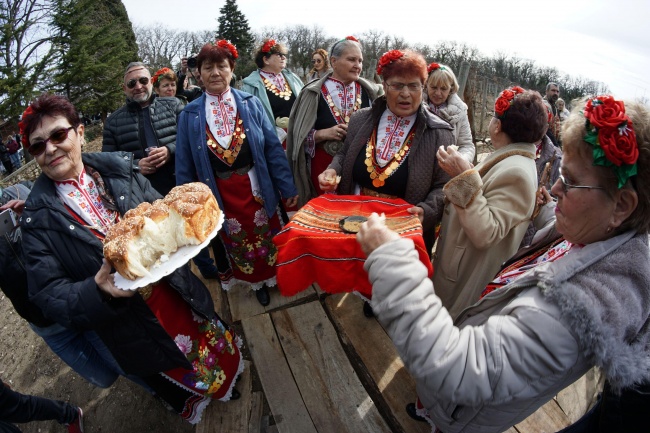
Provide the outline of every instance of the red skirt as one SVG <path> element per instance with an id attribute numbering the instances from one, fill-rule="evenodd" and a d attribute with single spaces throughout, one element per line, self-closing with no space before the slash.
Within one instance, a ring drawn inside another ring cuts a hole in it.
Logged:
<path id="1" fill-rule="evenodd" d="M 277 249 L 272 240 L 275 235 L 280 231 L 281 227 L 277 213 L 269 217 L 262 204 L 262 200 L 253 195 L 249 175 L 233 173 L 228 179 L 215 178 L 222 201 L 225 220 L 220 235 L 226 248 L 233 273 L 234 280 L 240 280 L 251 284 L 254 290 L 261 288 L 264 283 L 270 286 L 275 285 L 275 265 L 277 258 Z M 235 281 L 222 281 L 222 287 L 227 290 Z"/>
<path id="2" fill-rule="evenodd" d="M 167 379 L 188 393 L 181 416 L 192 424 L 200 420 L 202 412 L 212 399 L 229 401 L 236 380 L 243 370 L 244 364 L 239 348 L 241 341 L 217 316 L 212 322 L 196 315 L 180 295 L 163 280 L 153 287 L 150 295 L 146 298 L 146 302 L 162 326 L 193 366 L 192 370 L 177 368 L 160 373 Z M 164 399 L 164 395 L 159 396 Z"/>
<path id="3" fill-rule="evenodd" d="M 311 179 L 319 196 L 325 193 L 325 191 L 322 191 L 319 186 L 318 177 L 322 172 L 326 170 L 331 163 L 334 158 L 323 149 L 317 146 L 315 149 L 315 154 L 311 161 Z"/>

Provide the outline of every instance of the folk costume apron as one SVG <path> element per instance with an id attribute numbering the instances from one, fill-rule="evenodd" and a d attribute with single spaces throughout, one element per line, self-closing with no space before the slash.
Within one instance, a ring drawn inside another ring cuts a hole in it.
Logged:
<path id="1" fill-rule="evenodd" d="M 241 341 L 221 320 L 215 313 L 215 319 L 207 320 L 195 314 L 191 308 L 175 290 L 164 279 L 138 290 L 138 291 L 162 327 L 180 350 L 193 365 L 193 369 L 177 368 L 159 373 L 160 376 L 142 378 L 155 391 L 157 396 L 166 402 L 188 422 L 195 424 L 199 422 L 203 411 L 212 399 L 226 401 L 230 399 L 236 379 L 243 371 L 244 365 L 240 351 Z M 119 215 L 115 209 L 113 198 L 107 193 L 99 173 L 89 167 L 85 167 L 78 180 L 55 182 L 58 195 L 72 217 L 91 231 L 98 239 L 103 240 L 108 229 L 119 220 Z"/>

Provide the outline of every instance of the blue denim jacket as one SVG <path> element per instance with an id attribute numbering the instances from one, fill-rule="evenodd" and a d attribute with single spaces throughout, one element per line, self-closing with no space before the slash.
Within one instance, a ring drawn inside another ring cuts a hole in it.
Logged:
<path id="1" fill-rule="evenodd" d="M 286 156 L 277 136 L 274 126 L 270 123 L 259 99 L 247 93 L 231 89 L 239 115 L 243 122 L 254 161 L 254 167 L 260 186 L 266 212 L 270 216 L 275 214 L 280 198 L 286 199 L 296 196 L 297 192 Z M 209 160 L 205 128 L 206 121 L 205 108 L 205 94 L 186 106 L 179 118 L 176 145 L 176 179 L 178 185 L 199 180 L 208 185 L 216 196 L 219 205 L 223 210 L 223 205 Z"/>

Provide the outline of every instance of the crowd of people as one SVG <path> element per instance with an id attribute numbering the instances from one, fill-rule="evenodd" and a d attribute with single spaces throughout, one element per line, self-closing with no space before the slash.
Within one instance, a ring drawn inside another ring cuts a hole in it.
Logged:
<path id="1" fill-rule="evenodd" d="M 121 375 L 143 387 L 188 422 L 197 423 L 210 400 L 228 401 L 240 397 L 235 385 L 244 367 L 240 347 L 243 339 L 215 313 L 211 293 L 186 264 L 159 281 L 133 292 L 115 287 L 113 269 L 103 257 L 102 239 L 129 210 L 167 195 L 174 186 L 199 181 L 209 186 L 225 216 L 221 231 L 194 260 L 204 279 L 217 279 L 224 290 L 252 290 L 263 307 L 278 295 L 275 265 L 278 252 L 273 238 L 296 210 L 319 195 L 332 193 L 403 200 L 422 227 L 422 236 L 435 271 L 430 279 L 410 240 L 401 238 L 374 214 L 362 225 L 356 239 L 367 256 L 365 267 L 374 291 L 363 312 L 378 319 L 388 332 L 418 387 L 414 402 L 404 402 L 407 414 L 441 432 L 502 432 L 523 419 L 595 365 L 607 379 L 599 403 L 567 432 L 639 431 L 650 389 L 650 316 L 649 217 L 650 111 L 640 104 L 620 101 L 609 95 L 591 95 L 568 110 L 556 82 L 547 84 L 545 95 L 513 85 L 498 95 L 488 130 L 494 151 L 478 162 L 466 105 L 453 69 L 410 50 L 390 50 L 380 57 L 376 71 L 380 85 L 362 78 L 363 51 L 357 38 L 345 37 L 326 49 L 315 49 L 306 83 L 286 69 L 288 49 L 273 38 L 264 39 L 253 55 L 258 68 L 244 79 L 241 90 L 232 87 L 239 51 L 226 39 L 207 43 L 175 73 L 170 67 L 151 72 L 144 63 L 129 63 L 122 82 L 126 101 L 104 123 L 102 153 L 82 154 L 85 128 L 74 106 L 62 96 L 44 94 L 29 103 L 20 121 L 20 135 L 0 148 L 4 170 L 17 169 L 13 155 L 24 149 L 43 171 L 33 184 L 18 184 L 2 191 L 0 210 L 11 209 L 21 218 L 19 226 L 0 240 L 1 286 L 21 316 L 57 355 L 84 379 L 98 387 L 108 387 Z M 82 428 L 82 410 L 75 406 L 11 392 L 1 385 L 0 426 L 40 419 L 55 419 L 73 429 Z M 37 403 L 48 410 L 24 412 Z"/>

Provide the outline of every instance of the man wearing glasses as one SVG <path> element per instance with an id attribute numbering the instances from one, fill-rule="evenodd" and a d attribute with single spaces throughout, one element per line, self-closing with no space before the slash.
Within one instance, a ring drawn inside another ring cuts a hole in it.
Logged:
<path id="1" fill-rule="evenodd" d="M 183 108 L 181 101 L 176 97 L 162 98 L 154 96 L 150 72 L 142 62 L 133 62 L 128 65 L 124 75 L 123 87 L 126 97 L 126 104 L 111 114 L 106 121 L 103 132 L 103 152 L 119 151 L 132 152 L 139 171 L 148 178 L 152 185 L 160 194 L 165 195 L 175 186 L 174 164 L 177 118 Z"/>

